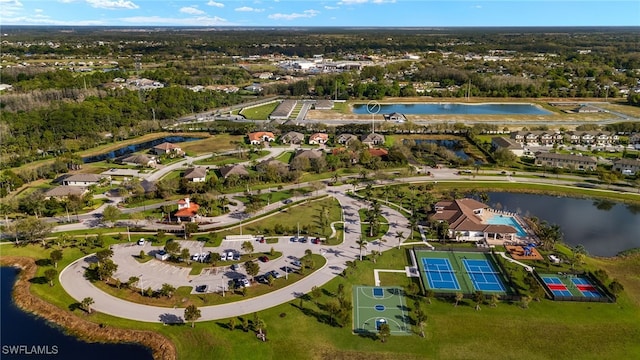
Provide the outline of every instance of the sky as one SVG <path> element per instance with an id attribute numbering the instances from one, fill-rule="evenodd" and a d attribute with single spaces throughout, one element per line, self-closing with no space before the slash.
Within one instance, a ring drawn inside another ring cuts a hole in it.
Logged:
<path id="1" fill-rule="evenodd" d="M 243 27 L 270 26 L 390 27 L 535 26 L 640 26 L 640 0 L 445 0 L 230 0 L 0 0 L 0 26 L 5 25 L 140 26 L 239 26 Z"/>

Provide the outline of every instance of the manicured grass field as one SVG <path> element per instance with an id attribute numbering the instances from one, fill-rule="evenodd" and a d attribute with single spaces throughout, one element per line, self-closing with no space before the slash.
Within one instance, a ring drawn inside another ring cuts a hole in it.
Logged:
<path id="1" fill-rule="evenodd" d="M 496 308 L 482 307 L 482 311 L 475 311 L 470 303 L 463 301 L 459 307 L 453 307 L 450 301 L 436 300 L 430 305 L 419 299 L 419 305 L 427 314 L 426 338 L 415 336 L 391 337 L 386 343 L 352 334 L 350 325 L 342 327 L 329 325 L 325 304 L 334 298 L 339 284 L 345 285 L 347 297 L 351 296 L 351 285 L 373 285 L 373 268 L 401 269 L 407 261 L 406 249 L 393 249 L 379 256 L 375 265 L 369 260 L 359 262 L 347 278 L 337 277 L 324 286 L 321 297 L 283 304 L 257 314 L 267 325 L 267 343 L 257 340 L 253 331 L 242 331 L 242 319 L 237 319 L 235 329 L 229 330 L 228 320 L 197 323 L 194 329 L 189 326 L 163 326 L 159 324 L 140 323 L 96 313 L 85 318 L 111 326 L 156 330 L 175 341 L 180 359 L 206 359 L 217 358 L 248 359 L 307 359 L 320 358 L 343 359 L 423 359 L 427 358 L 468 359 L 530 359 L 551 358 L 592 359 L 613 359 L 628 358 L 640 353 L 640 344 L 636 341 L 640 336 L 640 315 L 638 298 L 640 283 L 636 275 L 640 265 L 640 255 L 617 259 L 588 259 L 589 265 L 601 266 L 622 281 L 627 289 L 615 304 L 601 304 L 542 301 L 531 303 L 528 309 L 523 309 L 515 304 L 500 303 Z M 57 284 L 52 288 L 45 284 L 33 284 L 31 290 L 66 310 L 74 302 Z M 49 254 L 37 246 L 21 248 L 3 245 L 3 255 L 24 254 L 39 258 Z M 394 285 L 382 282 L 382 286 L 407 286 L 410 280 L 405 277 L 393 276 Z M 71 262 L 72 255 L 82 255 L 69 250 L 59 268 Z M 406 302 L 412 317 L 416 299 L 408 297 Z M 85 317 L 80 310 L 74 310 L 75 314 Z M 244 316 L 251 322 L 254 315 Z"/>
<path id="2" fill-rule="evenodd" d="M 248 119 L 257 120 L 267 120 L 270 114 L 276 109 L 280 102 L 274 101 L 257 106 L 249 108 L 245 108 L 239 113 L 243 115 Z"/>

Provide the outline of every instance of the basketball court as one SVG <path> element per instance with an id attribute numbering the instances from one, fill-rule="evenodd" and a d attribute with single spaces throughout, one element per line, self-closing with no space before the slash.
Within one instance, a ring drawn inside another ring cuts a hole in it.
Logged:
<path id="1" fill-rule="evenodd" d="M 355 333 L 377 333 L 381 324 L 388 324 L 390 329 L 391 335 L 411 335 L 411 330 L 409 316 L 402 289 L 397 287 L 381 287 L 357 286 L 353 290 L 354 318 L 353 328 Z"/>

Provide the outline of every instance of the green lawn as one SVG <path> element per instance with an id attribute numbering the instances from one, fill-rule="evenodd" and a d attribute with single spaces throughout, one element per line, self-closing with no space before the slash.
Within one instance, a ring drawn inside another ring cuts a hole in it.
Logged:
<path id="1" fill-rule="evenodd" d="M 245 108 L 239 113 L 245 116 L 245 118 L 255 120 L 267 120 L 270 114 L 276 109 L 280 102 L 274 101 L 257 106 L 249 108 Z"/>
<path id="2" fill-rule="evenodd" d="M 515 304 L 501 303 L 495 309 L 483 304 L 482 311 L 475 311 L 468 299 L 455 308 L 449 300 L 437 299 L 430 305 L 421 298 L 418 304 L 427 314 L 426 338 L 415 336 L 393 336 L 385 344 L 367 337 L 352 334 L 350 320 L 342 327 L 328 324 L 326 304 L 334 299 L 339 283 L 344 285 L 347 298 L 351 298 L 351 286 L 356 285 L 373 285 L 373 268 L 403 269 L 407 262 L 406 249 L 392 249 L 380 256 L 374 265 L 369 259 L 359 262 L 347 278 L 337 277 L 324 286 L 319 299 L 308 298 L 280 305 L 257 314 L 267 325 L 267 343 L 259 342 L 252 331 L 244 332 L 241 328 L 242 319 L 237 319 L 235 330 L 228 329 L 228 320 L 197 323 L 194 329 L 189 326 L 166 326 L 150 323 L 140 323 L 96 313 L 85 319 L 109 325 L 158 331 L 176 343 L 180 359 L 202 359 L 221 358 L 244 359 L 308 359 L 312 358 L 365 359 L 374 357 L 378 359 L 442 359 L 514 359 L 566 358 L 577 359 L 621 359 L 640 354 L 640 344 L 636 341 L 640 336 L 639 283 L 636 272 L 640 269 L 640 255 L 614 259 L 589 259 L 589 264 L 604 267 L 612 275 L 622 280 L 627 290 L 615 304 L 556 302 L 545 300 L 531 303 L 526 311 Z M 52 288 L 45 284 L 32 284 L 32 291 L 64 309 L 75 302 L 57 284 Z M 16 247 L 4 245 L 2 255 L 25 255 L 39 258 L 48 257 L 49 251 L 38 246 Z M 407 286 L 411 280 L 403 276 L 384 276 L 382 286 Z M 78 249 L 68 249 L 59 270 L 82 254 Z M 407 302 L 412 318 L 415 299 L 408 297 Z M 73 312 L 84 317 L 79 309 Z M 251 314 L 246 316 L 251 322 L 253 318 Z M 40 276 L 46 267 L 41 267 Z"/>

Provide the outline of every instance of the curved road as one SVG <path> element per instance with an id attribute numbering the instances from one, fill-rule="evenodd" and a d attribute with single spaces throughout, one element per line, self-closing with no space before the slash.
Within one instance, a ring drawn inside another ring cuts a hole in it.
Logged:
<path id="1" fill-rule="evenodd" d="M 311 291 L 314 286 L 320 286 L 326 283 L 343 271 L 346 261 L 353 260 L 359 257 L 359 250 L 356 242 L 360 236 L 360 222 L 358 209 L 369 206 L 363 201 L 344 195 L 349 186 L 339 186 L 331 189 L 330 194 L 336 198 L 342 206 L 346 225 L 345 238 L 342 244 L 334 246 L 313 245 L 313 249 L 318 250 L 327 260 L 325 265 L 320 269 L 300 280 L 286 287 L 258 297 L 222 305 L 209 306 L 200 308 L 202 316 L 198 321 L 216 320 L 260 311 L 284 303 Z M 155 322 L 174 323 L 183 321 L 184 308 L 168 308 L 132 303 L 112 296 L 101 291 L 84 278 L 84 272 L 91 261 L 91 255 L 73 262 L 60 273 L 60 281 L 65 290 L 74 298 L 79 301 L 86 297 L 92 297 L 94 301 L 93 309 L 110 315 L 146 322 Z M 393 244 L 396 240 L 395 235 L 396 231 L 409 232 L 409 222 L 400 213 L 390 208 L 382 206 L 383 214 L 390 225 L 389 230 L 384 236 L 387 244 Z M 279 251 L 281 247 L 296 246 L 289 244 L 279 244 L 273 246 Z M 383 244 L 381 248 L 384 252 L 393 246 Z"/>

